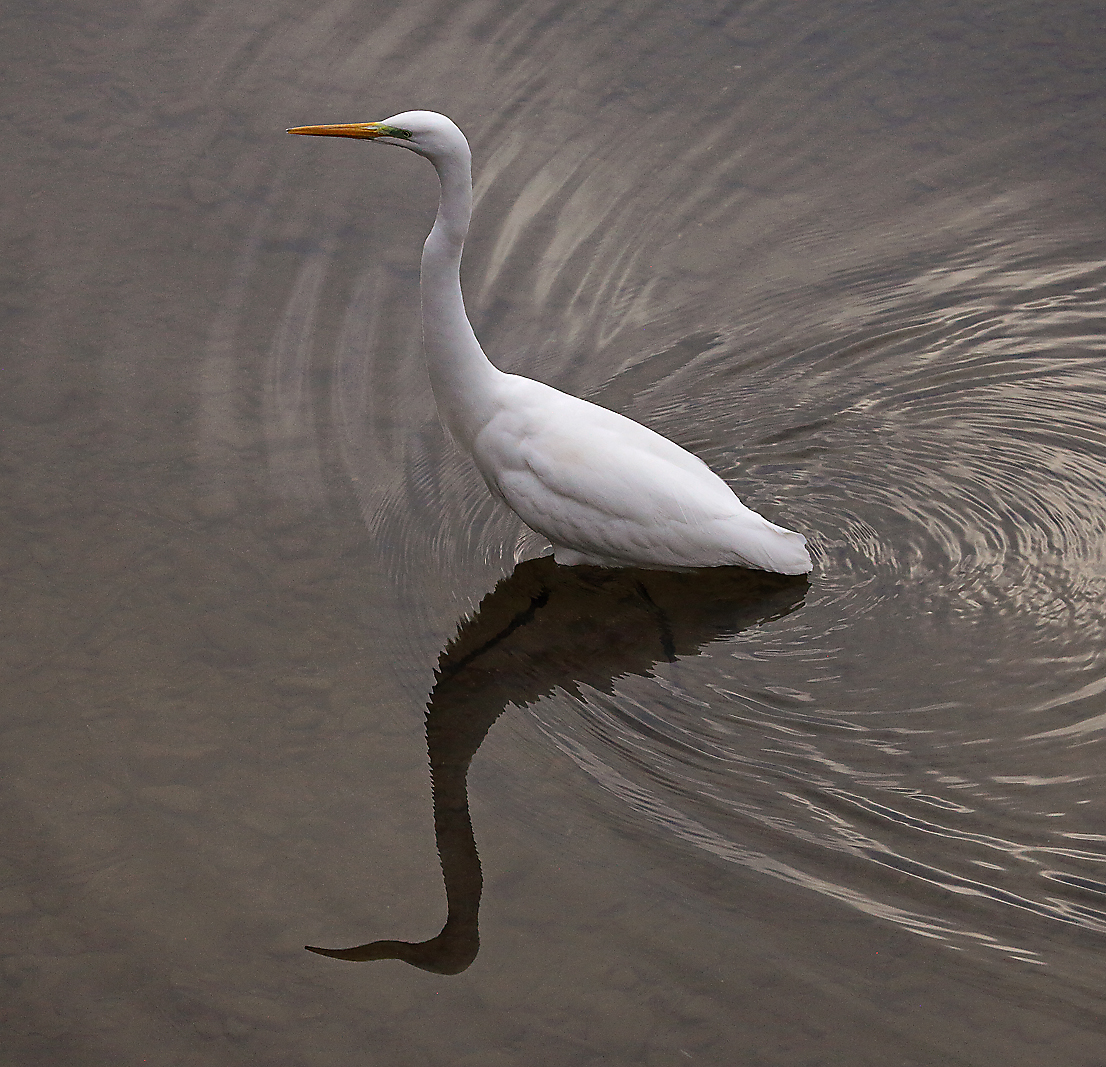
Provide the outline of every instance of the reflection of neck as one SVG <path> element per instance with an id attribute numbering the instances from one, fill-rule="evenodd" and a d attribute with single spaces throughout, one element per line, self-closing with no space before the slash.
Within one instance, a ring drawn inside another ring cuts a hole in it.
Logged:
<path id="1" fill-rule="evenodd" d="M 348 949 L 310 949 L 315 952 L 336 958 L 355 961 L 397 959 L 438 974 L 456 974 L 470 966 L 479 951 L 478 913 L 482 889 L 482 874 L 469 812 L 466 775 L 472 758 L 503 706 L 465 683 L 463 676 L 455 682 L 452 677 L 443 678 L 433 690 L 427 718 L 427 740 L 432 779 L 435 834 L 443 873 L 447 902 L 447 919 L 439 935 L 424 942 L 378 941 Z"/>
<path id="2" fill-rule="evenodd" d="M 469 813 L 466 776 L 472 759 L 508 701 L 519 696 L 516 676 L 493 658 L 497 648 L 521 628 L 533 621 L 537 612 L 548 603 L 549 592 L 540 579 L 497 599 L 501 610 L 483 610 L 461 629 L 439 661 L 438 681 L 430 697 L 426 719 L 427 746 L 432 780 L 435 835 L 443 872 L 447 902 L 447 921 L 438 936 L 423 942 L 379 941 L 348 949 L 323 949 L 306 946 L 315 953 L 352 961 L 399 959 L 425 970 L 442 974 L 456 974 L 470 966 L 479 951 L 478 915 L 482 888 L 482 874 Z M 539 569 L 553 566 L 551 560 L 539 562 Z M 493 657 L 490 663 L 482 659 L 487 653 Z"/>

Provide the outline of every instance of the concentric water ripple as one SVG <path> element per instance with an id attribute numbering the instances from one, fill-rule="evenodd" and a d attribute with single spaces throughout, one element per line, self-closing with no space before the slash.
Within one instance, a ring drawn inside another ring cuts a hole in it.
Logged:
<path id="1" fill-rule="evenodd" d="M 615 678 L 612 691 L 542 702 L 534 709 L 543 736 L 610 800 L 602 818 L 645 827 L 661 841 L 801 885 L 926 935 L 1040 962 L 1050 921 L 1106 933 L 1106 852 L 1088 813 L 1096 808 L 1098 771 L 1070 746 L 1082 740 L 1079 699 L 1106 689 L 1106 522 L 1100 503 L 1106 468 L 1103 262 L 1050 258 L 1039 271 L 1032 243 L 978 242 L 953 260 L 887 286 L 866 321 L 808 348 L 777 341 L 761 352 L 739 331 L 696 335 L 616 374 L 595 395 L 695 447 L 758 509 L 808 532 L 818 564 L 805 608 L 640 677 Z M 537 555 L 542 544 L 491 503 L 467 463 L 433 434 L 405 456 L 404 485 L 374 515 L 383 538 L 406 549 L 391 561 L 397 588 L 420 565 L 448 572 L 475 558 L 509 569 L 516 543 Z M 1001 914 L 1011 908 L 1034 917 L 1012 940 Z M 422 525 L 427 515 L 448 515 L 427 543 Z"/>

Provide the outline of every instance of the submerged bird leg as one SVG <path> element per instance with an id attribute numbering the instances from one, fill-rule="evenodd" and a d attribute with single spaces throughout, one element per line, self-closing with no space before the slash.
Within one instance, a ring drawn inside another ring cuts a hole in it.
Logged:
<path id="1" fill-rule="evenodd" d="M 646 603 L 650 612 L 656 619 L 660 633 L 659 633 L 662 650 L 667 661 L 674 664 L 677 660 L 675 642 L 670 622 L 666 614 L 653 600 L 645 586 L 640 580 L 634 584 L 638 593 Z"/>

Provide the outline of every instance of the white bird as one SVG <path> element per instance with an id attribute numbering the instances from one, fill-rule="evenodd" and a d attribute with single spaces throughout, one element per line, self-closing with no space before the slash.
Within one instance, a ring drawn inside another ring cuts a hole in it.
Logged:
<path id="1" fill-rule="evenodd" d="M 695 456 L 664 437 L 623 416 L 533 380 L 498 370 L 481 350 L 464 308 L 459 270 L 472 209 L 471 154 L 465 135 L 449 118 L 429 111 L 407 111 L 380 122 L 297 127 L 288 133 L 364 138 L 407 148 L 430 160 L 442 184 L 439 208 L 421 258 L 422 327 L 426 362 L 439 414 L 457 442 L 471 454 L 491 493 L 552 544 L 556 563 L 677 570 L 732 565 L 788 574 L 806 573 L 813 569 L 803 536 L 774 524 L 744 505 L 724 481 Z"/>

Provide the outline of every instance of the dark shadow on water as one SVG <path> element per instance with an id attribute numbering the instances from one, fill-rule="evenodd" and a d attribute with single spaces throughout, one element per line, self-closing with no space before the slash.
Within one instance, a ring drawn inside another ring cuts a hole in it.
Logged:
<path id="1" fill-rule="evenodd" d="M 524 706 L 559 689 L 579 696 L 581 684 L 609 692 L 615 680 L 632 674 L 647 675 L 656 664 L 697 655 L 705 645 L 800 608 L 809 584 L 807 579 L 732 568 L 685 573 L 556 566 L 550 556 L 522 563 L 483 600 L 473 618 L 463 623 L 441 656 L 425 722 L 432 779 L 435 834 L 444 876 L 448 909 L 446 923 L 438 936 L 419 943 L 385 940 L 345 949 L 308 948 L 311 952 L 351 961 L 399 959 L 433 973 L 457 974 L 471 965 L 479 950 L 478 913 L 482 887 L 481 868 L 469 815 L 467 780 L 469 764 L 491 727 L 508 705 Z"/>

